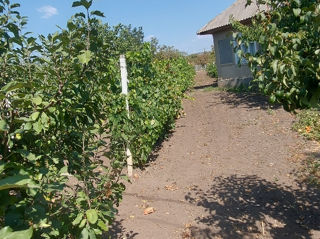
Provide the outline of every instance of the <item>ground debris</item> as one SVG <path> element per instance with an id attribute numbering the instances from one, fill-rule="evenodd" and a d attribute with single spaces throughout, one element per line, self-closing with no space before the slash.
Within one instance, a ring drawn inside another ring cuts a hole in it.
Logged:
<path id="1" fill-rule="evenodd" d="M 169 185 L 166 185 L 164 188 L 169 191 L 174 191 L 178 190 L 177 184 L 175 182 Z"/>
<path id="2" fill-rule="evenodd" d="M 149 207 L 144 210 L 144 215 L 146 215 L 151 214 L 155 212 L 155 209 L 153 207 Z"/>

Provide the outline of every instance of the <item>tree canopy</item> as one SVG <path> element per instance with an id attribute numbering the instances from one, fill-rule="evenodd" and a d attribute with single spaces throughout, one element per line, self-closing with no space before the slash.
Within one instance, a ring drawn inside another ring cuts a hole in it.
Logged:
<path id="1" fill-rule="evenodd" d="M 259 6 L 266 5 L 268 10 L 260 12 L 253 20 L 251 26 L 246 26 L 236 21 L 232 21 L 232 25 L 236 31 L 234 35 L 237 43 L 235 48 L 239 56 L 246 58 L 248 64 L 252 71 L 254 79 L 261 91 L 270 96 L 270 101 L 282 104 L 286 110 L 291 111 L 297 109 L 315 107 L 319 107 L 320 91 L 320 3 L 316 0 L 257 0 Z M 256 54 L 252 55 L 243 50 L 243 45 L 247 47 L 254 41 L 259 42 L 259 50 Z M 253 4 L 252 0 L 248 0 L 247 5 Z"/>

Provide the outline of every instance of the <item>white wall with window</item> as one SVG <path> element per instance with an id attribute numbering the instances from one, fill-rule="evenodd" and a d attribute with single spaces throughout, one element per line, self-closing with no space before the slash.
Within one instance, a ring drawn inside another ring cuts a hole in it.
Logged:
<path id="1" fill-rule="evenodd" d="M 216 54 L 216 62 L 218 73 L 219 78 L 230 79 L 235 79 L 252 78 L 252 73 L 245 61 L 240 68 L 238 62 L 240 58 L 235 54 L 233 42 L 234 42 L 233 33 L 232 31 L 224 31 L 213 34 L 214 45 L 214 49 Z M 247 45 L 249 46 L 247 48 L 245 45 L 241 46 L 245 52 L 256 53 L 258 49 L 257 43 Z"/>

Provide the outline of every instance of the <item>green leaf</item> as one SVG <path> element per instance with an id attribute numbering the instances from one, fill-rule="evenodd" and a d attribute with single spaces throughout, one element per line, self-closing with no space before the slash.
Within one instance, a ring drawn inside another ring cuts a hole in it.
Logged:
<path id="1" fill-rule="evenodd" d="M 86 18 L 85 14 L 83 13 L 77 13 L 76 12 L 75 17 L 79 17 Z"/>
<path id="2" fill-rule="evenodd" d="M 19 152 L 22 157 L 27 159 L 32 162 L 33 161 L 35 161 L 41 157 L 42 156 L 38 156 L 38 157 L 34 154 L 26 150 L 20 149 L 16 151 L 18 152 L 18 154 Z"/>
<path id="3" fill-rule="evenodd" d="M 84 228 L 81 233 L 80 238 L 81 239 L 88 239 L 89 237 L 89 233 L 87 229 L 88 228 Z"/>
<path id="4" fill-rule="evenodd" d="M 271 103 L 275 103 L 276 99 L 275 95 L 271 95 L 270 97 L 270 101 Z"/>
<path id="5" fill-rule="evenodd" d="M 39 96 L 38 96 L 34 98 L 33 97 L 32 102 L 38 106 L 39 105 L 42 103 L 42 98 Z"/>
<path id="6" fill-rule="evenodd" d="M 31 115 L 31 119 L 34 121 L 37 120 L 40 114 L 40 112 L 35 112 Z"/>
<path id="7" fill-rule="evenodd" d="M 276 73 L 277 73 L 278 65 L 278 60 L 274 60 L 271 64 L 272 68 L 273 68 L 273 72 Z"/>
<path id="8" fill-rule="evenodd" d="M 312 97 L 310 100 L 310 102 L 311 106 L 317 108 L 315 107 L 319 106 L 320 92 L 320 88 L 318 88 L 314 90 Z"/>
<path id="9" fill-rule="evenodd" d="M 1 91 L 5 92 L 9 92 L 17 89 L 23 88 L 25 85 L 24 83 L 14 82 L 16 81 L 12 81 L 10 82 L 3 87 L 2 86 Z"/>
<path id="10" fill-rule="evenodd" d="M 63 175 L 67 175 L 68 173 L 68 166 L 64 166 L 64 167 L 60 169 L 59 174 Z"/>
<path id="11" fill-rule="evenodd" d="M 38 121 L 33 124 L 33 128 L 37 133 L 38 135 L 42 130 L 43 128 L 41 123 L 42 122 Z"/>
<path id="12" fill-rule="evenodd" d="M 92 232 L 93 232 L 94 236 L 95 238 L 96 236 L 97 235 L 102 235 L 103 233 L 103 231 L 98 228 L 94 228 Z"/>
<path id="13" fill-rule="evenodd" d="M 8 26 L 7 27 L 17 38 L 19 35 L 19 30 L 20 30 L 18 26 L 16 24 L 10 23 L 6 25 Z"/>
<path id="14" fill-rule="evenodd" d="M 79 224 L 81 221 L 84 215 L 83 213 L 79 213 L 75 219 L 72 223 L 73 226 L 74 224 L 74 226 Z"/>
<path id="15" fill-rule="evenodd" d="M 89 222 L 89 223 L 94 224 L 96 223 L 98 219 L 98 215 L 96 210 L 94 209 L 90 209 L 86 211 L 86 215 Z"/>
<path id="16" fill-rule="evenodd" d="M 80 224 L 79 227 L 79 228 L 83 228 L 85 225 L 87 221 L 86 219 L 83 219 Z"/>
<path id="17" fill-rule="evenodd" d="M 277 49 L 276 46 L 270 46 L 269 48 L 272 55 L 275 56 L 276 50 Z"/>
<path id="18" fill-rule="evenodd" d="M 33 234 L 33 230 L 32 227 L 26 230 L 12 232 L 14 231 L 9 227 L 8 226 L 3 228 L 0 231 L 0 238 L 3 239 L 31 239 Z"/>
<path id="19" fill-rule="evenodd" d="M 274 23 L 273 23 L 269 24 L 269 26 L 271 31 L 275 31 L 277 29 L 277 25 Z"/>
<path id="20" fill-rule="evenodd" d="M 301 0 L 294 0 L 295 3 L 299 6 L 301 6 Z"/>
<path id="21" fill-rule="evenodd" d="M 92 0 L 86 1 L 88 0 L 80 0 L 82 1 L 77 1 L 73 2 L 72 7 L 77 7 L 82 6 L 86 8 L 87 9 L 89 9 L 90 8 L 92 4 Z"/>
<path id="22" fill-rule="evenodd" d="M 5 169 L 5 164 L 2 162 L 0 162 L 0 175 Z"/>
<path id="23" fill-rule="evenodd" d="M 80 63 L 84 64 L 88 64 L 91 59 L 93 55 L 91 51 L 87 50 L 85 51 L 80 55 L 78 55 L 78 60 L 79 58 Z"/>
<path id="24" fill-rule="evenodd" d="M 20 7 L 20 4 L 18 3 L 17 3 L 10 5 L 11 10 L 12 9 L 15 8 Z"/>
<path id="25" fill-rule="evenodd" d="M 101 17 L 105 17 L 103 12 L 96 10 L 97 11 L 93 11 L 92 10 L 91 15 L 95 15 Z"/>
<path id="26" fill-rule="evenodd" d="M 37 188 L 38 186 L 26 175 L 21 175 L 17 174 L 19 175 L 10 176 L 0 180 L 0 191 L 2 190 L 16 188 Z"/>
<path id="27" fill-rule="evenodd" d="M 297 76 L 296 69 L 294 65 L 291 65 L 291 69 L 294 76 Z"/>
<path id="28" fill-rule="evenodd" d="M 9 130 L 9 126 L 5 120 L 0 120 L 0 131 L 8 131 Z"/>
<path id="29" fill-rule="evenodd" d="M 48 116 L 44 111 L 41 115 L 41 120 L 42 124 L 48 126 L 49 118 Z"/>
<path id="30" fill-rule="evenodd" d="M 4 99 L 5 98 L 6 98 L 5 94 L 4 94 L 0 92 L 0 101 Z"/>
<path id="31" fill-rule="evenodd" d="M 81 1 L 74 1 L 72 5 L 72 7 L 77 7 L 82 6 L 82 5 Z"/>
<path id="32" fill-rule="evenodd" d="M 54 163 L 55 164 L 59 164 L 59 158 L 52 158 L 52 160 Z"/>
<path id="33" fill-rule="evenodd" d="M 29 122 L 33 121 L 29 118 L 25 117 L 18 117 L 14 119 L 14 122 L 17 123 L 23 123 Z"/>
<path id="34" fill-rule="evenodd" d="M 301 9 L 299 8 L 294 8 L 293 11 L 294 15 L 297 17 L 300 15 L 301 11 Z"/>
<path id="35" fill-rule="evenodd" d="M 24 130 L 28 131 L 28 130 L 32 129 L 32 124 L 29 122 L 24 125 Z"/>
<path id="36" fill-rule="evenodd" d="M 92 239 L 96 239 L 96 236 L 94 231 L 92 230 L 90 230 L 89 233 L 89 238 Z"/>
<path id="37" fill-rule="evenodd" d="M 280 67 L 280 73 L 283 74 L 286 67 L 285 63 L 284 65 L 283 63 Z"/>
<path id="38" fill-rule="evenodd" d="M 99 220 L 97 224 L 102 230 L 106 232 L 107 230 L 108 232 L 108 228 L 106 224 L 107 223 L 105 223 L 101 220 Z"/>
<path id="39" fill-rule="evenodd" d="M 47 228 L 51 226 L 51 225 L 46 222 L 48 220 L 45 219 L 43 220 L 41 220 L 39 224 L 39 227 L 42 228 Z"/>

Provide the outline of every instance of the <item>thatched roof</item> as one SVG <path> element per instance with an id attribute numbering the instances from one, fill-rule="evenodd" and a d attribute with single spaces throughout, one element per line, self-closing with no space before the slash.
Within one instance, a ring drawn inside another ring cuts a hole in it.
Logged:
<path id="1" fill-rule="evenodd" d="M 212 34 L 216 32 L 222 31 L 226 29 L 230 28 L 230 18 L 232 15 L 234 19 L 239 21 L 243 23 L 248 23 L 250 22 L 252 17 L 256 15 L 259 11 L 259 10 L 258 6 L 255 1 L 252 1 L 252 4 L 246 7 L 247 0 L 236 0 L 232 5 L 212 20 L 198 31 L 197 34 L 200 35 Z M 266 9 L 267 8 L 263 6 L 259 6 L 261 11 Z"/>

